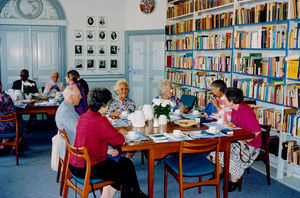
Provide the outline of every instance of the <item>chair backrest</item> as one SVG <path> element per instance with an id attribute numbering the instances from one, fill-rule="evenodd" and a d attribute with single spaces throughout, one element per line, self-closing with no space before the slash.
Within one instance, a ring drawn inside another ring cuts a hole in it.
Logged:
<path id="1" fill-rule="evenodd" d="M 268 144 L 270 137 L 270 135 L 271 125 L 260 125 L 261 129 L 262 129 L 261 132 L 261 138 L 262 142 L 261 149 L 265 150 L 264 151 L 268 150 Z"/>
<path id="2" fill-rule="evenodd" d="M 62 129 L 58 129 L 59 132 L 61 137 L 67 142 L 70 144 L 69 139 L 67 135 L 65 130 L 64 129 L 60 130 Z"/>
<path id="3" fill-rule="evenodd" d="M 189 109 L 190 110 L 193 108 L 196 100 L 196 96 L 192 95 L 182 95 L 181 100 L 185 106 L 187 106 Z"/>
<path id="4" fill-rule="evenodd" d="M 14 112 L 14 113 L 2 115 L 0 115 L 0 123 L 4 122 L 7 123 L 14 122 L 16 126 L 15 127 L 16 133 L 15 140 L 18 140 L 18 121 L 16 112 Z"/>

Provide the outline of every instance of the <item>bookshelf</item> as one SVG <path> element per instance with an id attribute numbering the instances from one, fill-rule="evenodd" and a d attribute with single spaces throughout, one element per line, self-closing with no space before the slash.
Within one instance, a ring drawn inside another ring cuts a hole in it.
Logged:
<path id="1" fill-rule="evenodd" d="M 271 134 L 279 137 L 279 151 L 278 156 L 272 156 L 273 178 L 298 190 L 300 189 L 294 182 L 300 183 L 300 165 L 294 163 L 289 159 L 285 160 L 281 158 L 282 152 L 282 144 L 286 141 L 296 141 L 300 146 L 300 131 L 296 130 L 300 121 L 294 112 L 300 109 L 300 71 L 299 67 L 300 45 L 300 0 L 281 0 L 274 2 L 263 0 L 219 0 L 215 1 L 197 0 L 181 0 L 173 1 L 167 0 L 166 38 L 165 65 L 165 76 L 174 83 L 173 93 L 179 97 L 183 94 L 194 94 L 197 98 L 197 108 L 203 108 L 211 95 L 210 85 L 213 80 L 220 79 L 224 80 L 228 87 L 234 86 L 242 89 L 246 99 L 256 100 L 257 106 L 252 106 L 261 124 L 269 124 L 273 127 Z M 288 124 L 295 127 L 286 127 Z"/>

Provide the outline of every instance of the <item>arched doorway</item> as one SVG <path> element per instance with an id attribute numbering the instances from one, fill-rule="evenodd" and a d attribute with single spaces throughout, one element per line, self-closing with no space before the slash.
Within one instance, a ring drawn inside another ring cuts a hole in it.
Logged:
<path id="1" fill-rule="evenodd" d="M 33 1 L 25 0 L 4 0 L 0 5 L 0 58 L 1 80 L 3 85 L 3 89 L 10 89 L 14 80 L 20 79 L 19 74 L 23 68 L 29 70 L 30 76 L 29 78 L 35 80 L 40 90 L 49 79 L 50 74 L 53 70 L 57 70 L 60 74 L 60 78 L 62 79 L 65 73 L 65 30 L 66 23 L 64 11 L 57 0 L 37 0 Z"/>

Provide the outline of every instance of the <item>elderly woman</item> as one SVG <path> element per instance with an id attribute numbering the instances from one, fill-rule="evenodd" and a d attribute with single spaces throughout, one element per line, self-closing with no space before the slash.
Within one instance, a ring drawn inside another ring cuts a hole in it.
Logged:
<path id="1" fill-rule="evenodd" d="M 242 177 L 244 170 L 250 167 L 258 155 L 260 151 L 261 145 L 261 129 L 254 112 L 248 105 L 243 102 L 244 97 L 241 89 L 233 88 L 228 88 L 225 92 L 225 100 L 228 106 L 232 108 L 231 118 L 231 122 L 236 126 L 252 133 L 256 136 L 252 139 L 237 142 L 231 144 L 230 159 L 230 164 L 229 171 L 231 175 L 231 180 L 229 184 L 228 192 L 235 191 L 238 186 L 238 180 Z M 223 152 L 221 152 L 219 156 L 220 160 L 220 164 L 224 167 L 223 158 Z M 209 155 L 212 156 L 212 160 L 214 163 L 214 152 Z"/>
<path id="2" fill-rule="evenodd" d="M 74 70 L 69 70 L 71 71 L 68 71 L 66 76 L 65 78 L 68 85 L 75 85 L 79 90 L 81 95 L 81 99 L 78 105 L 76 106 L 75 107 L 76 112 L 80 115 L 81 115 L 87 111 L 87 104 L 85 95 L 82 89 L 78 83 L 76 73 L 75 74 Z"/>
<path id="3" fill-rule="evenodd" d="M 157 89 L 157 90 L 160 95 L 155 98 L 158 99 L 162 99 L 171 101 L 174 104 L 173 107 L 172 111 L 175 111 L 176 109 L 180 109 L 181 112 L 184 113 L 188 111 L 188 108 L 184 106 L 184 105 L 180 99 L 173 95 L 172 83 L 168 80 L 166 79 L 164 79 L 160 81 L 158 86 Z"/>
<path id="4" fill-rule="evenodd" d="M 222 80 L 216 80 L 212 82 L 211 86 L 212 92 L 215 95 L 213 96 L 212 96 L 209 102 L 211 102 L 216 108 L 217 110 L 218 111 L 211 116 L 215 116 L 217 119 L 221 119 L 226 123 L 230 122 L 231 118 L 231 109 L 226 103 L 225 98 L 225 94 L 224 94 L 227 87 L 224 81 Z"/>
<path id="5" fill-rule="evenodd" d="M 113 117 L 118 116 L 120 115 L 122 111 L 126 111 L 129 113 L 135 112 L 134 111 L 136 107 L 134 101 L 128 98 L 127 99 L 128 93 L 130 88 L 128 82 L 124 79 L 122 79 L 117 81 L 114 87 L 114 91 L 116 92 L 117 96 L 118 97 L 114 98 L 111 104 L 109 111 L 111 116 Z"/>
<path id="6" fill-rule="evenodd" d="M 64 87 L 63 82 L 58 81 L 59 75 L 60 74 L 56 71 L 53 71 L 51 75 L 51 80 L 47 82 L 45 86 L 44 93 L 52 93 L 59 92 L 63 91 Z"/>
<path id="7" fill-rule="evenodd" d="M 77 147 L 86 147 L 90 157 L 92 169 L 91 170 L 91 178 L 96 178 L 115 181 L 112 187 L 118 190 L 121 190 L 121 197 L 134 197 L 138 198 L 147 197 L 140 189 L 133 162 L 129 159 L 121 156 L 118 161 L 106 157 L 108 145 L 117 146 L 123 145 L 125 142 L 124 136 L 115 129 L 104 115 L 108 112 L 112 98 L 111 92 L 105 88 L 93 88 L 88 95 L 88 104 L 89 110 L 79 118 L 76 129 L 76 134 L 74 146 Z M 85 178 L 85 166 L 83 161 L 75 156 L 70 156 L 70 168 L 73 174 L 81 178 Z M 124 130 L 121 132 L 125 133 L 128 131 Z"/>

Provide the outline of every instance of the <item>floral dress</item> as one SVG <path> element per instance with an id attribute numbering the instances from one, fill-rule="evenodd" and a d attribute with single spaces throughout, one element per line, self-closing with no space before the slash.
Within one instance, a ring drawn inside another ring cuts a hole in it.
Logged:
<path id="1" fill-rule="evenodd" d="M 11 113 L 16 112 L 16 109 L 10 95 L 9 95 L 4 92 L 0 92 L 0 115 L 3 115 Z M 13 122 L 7 123 L 1 122 L 0 125 L 0 133 L 5 133 L 15 129 L 15 123 Z"/>
<path id="2" fill-rule="evenodd" d="M 132 100 L 127 98 L 123 101 L 122 101 L 117 97 L 115 98 L 114 98 L 110 106 L 109 110 L 109 114 L 110 114 L 118 110 L 122 112 L 123 111 L 128 111 L 126 112 L 131 113 L 135 111 L 136 107 L 135 102 Z"/>

